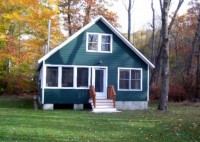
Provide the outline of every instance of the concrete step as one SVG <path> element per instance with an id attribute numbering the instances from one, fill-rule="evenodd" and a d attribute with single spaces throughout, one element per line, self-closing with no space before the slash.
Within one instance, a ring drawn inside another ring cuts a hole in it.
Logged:
<path id="1" fill-rule="evenodd" d="M 91 111 L 94 113 L 108 113 L 121 112 L 119 111 L 115 108 L 111 108 L 103 109 L 95 108 Z"/>
<path id="2" fill-rule="evenodd" d="M 111 108 L 115 108 L 113 106 L 103 105 L 104 106 L 96 105 L 95 109 L 96 108 L 100 108 L 104 109 Z"/>
<path id="3" fill-rule="evenodd" d="M 100 102 L 96 103 L 96 106 L 113 106 L 113 103 L 98 103 Z M 93 104 L 93 103 L 92 102 L 92 104 Z"/>
<path id="4" fill-rule="evenodd" d="M 107 99 L 96 99 L 96 103 L 113 103 L 113 100 Z"/>
<path id="5" fill-rule="evenodd" d="M 90 102 L 94 111 L 95 110 L 98 109 L 96 110 L 100 109 L 102 111 L 103 110 L 107 110 L 108 108 L 108 110 L 112 109 L 110 110 L 115 109 L 113 111 L 117 109 L 115 107 L 114 109 L 113 102 L 112 100 L 104 99 L 97 99 L 96 102 L 96 107 L 94 108 L 93 100 L 90 100 Z"/>

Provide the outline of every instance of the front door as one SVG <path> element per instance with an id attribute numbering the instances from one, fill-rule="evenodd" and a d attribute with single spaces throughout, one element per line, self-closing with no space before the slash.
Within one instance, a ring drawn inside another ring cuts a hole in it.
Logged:
<path id="1" fill-rule="evenodd" d="M 93 78 L 92 80 L 94 81 L 92 81 L 95 88 L 96 94 L 96 98 L 99 99 L 106 99 L 107 97 L 107 68 L 95 67 L 93 69 Z"/>

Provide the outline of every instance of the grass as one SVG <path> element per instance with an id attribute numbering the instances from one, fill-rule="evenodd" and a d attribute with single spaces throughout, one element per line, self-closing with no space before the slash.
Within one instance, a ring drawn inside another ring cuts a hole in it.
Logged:
<path id="1" fill-rule="evenodd" d="M 111 141 L 122 142 L 131 141 L 135 142 L 140 141 L 156 141 L 183 142 L 196 142 L 200 141 L 200 104 L 170 104 L 169 111 L 165 112 L 159 111 L 156 110 L 156 104 L 151 104 L 149 110 L 141 111 L 124 111 L 120 113 L 106 114 L 95 114 L 88 111 L 61 110 L 47 111 L 40 110 L 36 111 L 33 110 L 33 99 L 15 98 L 10 98 L 0 97 L 0 142 L 13 141 L 25 142 L 40 141 L 59 141 L 57 142 L 66 141 L 96 141 L 94 142 L 103 141 Z"/>

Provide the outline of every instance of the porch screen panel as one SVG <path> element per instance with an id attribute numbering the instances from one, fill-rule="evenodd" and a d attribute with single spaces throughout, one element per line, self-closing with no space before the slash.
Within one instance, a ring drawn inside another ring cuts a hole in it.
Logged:
<path id="1" fill-rule="evenodd" d="M 62 70 L 62 87 L 73 87 L 73 68 L 69 67 L 63 67 Z"/>
<path id="2" fill-rule="evenodd" d="M 47 67 L 46 83 L 46 86 L 51 87 L 58 87 L 58 67 Z"/>
<path id="3" fill-rule="evenodd" d="M 88 73 L 89 69 L 87 68 L 77 68 L 77 87 L 88 87 L 88 82 L 89 78 L 88 80 L 89 75 L 88 77 L 89 74 Z"/>

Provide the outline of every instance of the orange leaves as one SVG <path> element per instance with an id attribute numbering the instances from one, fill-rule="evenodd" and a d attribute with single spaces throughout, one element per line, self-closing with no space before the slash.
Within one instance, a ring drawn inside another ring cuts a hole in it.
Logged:
<path id="1" fill-rule="evenodd" d="M 55 44 L 49 44 L 53 47 L 62 40 L 62 36 L 60 32 L 59 18 L 57 12 L 58 14 L 56 3 L 58 2 L 54 0 L 43 1 L 37 0 L 0 0 L 0 12 L 1 16 L 0 29 L 0 69 L 2 66 L 6 73 L 2 79 L 6 79 L 8 74 L 7 70 L 8 70 L 8 62 L 12 62 L 12 66 L 9 69 L 15 78 L 15 75 L 22 76 L 30 76 L 35 69 L 35 65 L 37 64 L 37 60 L 43 55 L 43 47 L 46 46 L 47 38 L 47 29 L 48 25 L 46 21 L 51 20 L 51 39 Z M 0 78 L 1 76 L 1 70 L 0 72 Z M 5 81 L 9 83 L 9 80 Z M 16 72 L 17 74 L 13 73 Z"/>
<path id="2" fill-rule="evenodd" d="M 107 0 L 84 0 L 80 1 L 76 0 L 70 1 L 62 1 L 59 3 L 60 11 L 63 14 L 64 24 L 63 23 L 64 29 L 65 29 L 70 32 L 69 33 L 70 35 L 74 33 L 82 27 L 88 23 L 93 19 L 100 15 L 104 16 L 104 17 L 110 21 L 113 26 L 118 27 L 119 27 L 119 24 L 117 22 L 117 14 L 109 10 L 109 6 L 111 5 L 111 1 Z"/>
<path id="3" fill-rule="evenodd" d="M 86 0 L 87 5 L 91 6 L 95 6 L 96 4 L 95 0 Z"/>

